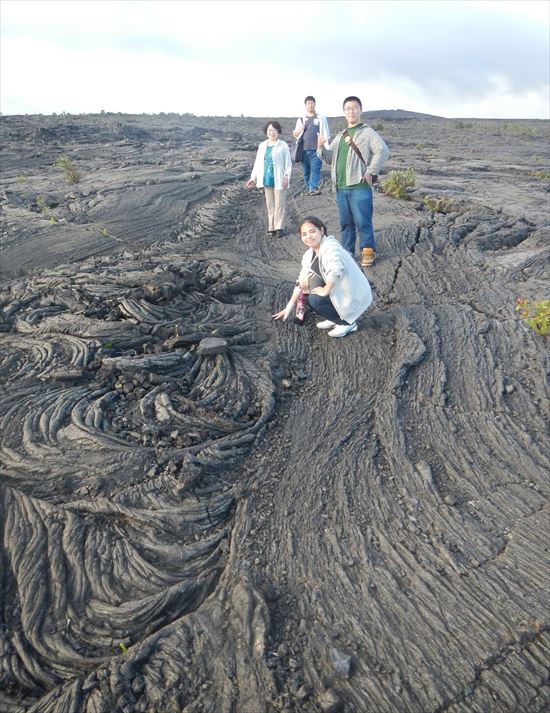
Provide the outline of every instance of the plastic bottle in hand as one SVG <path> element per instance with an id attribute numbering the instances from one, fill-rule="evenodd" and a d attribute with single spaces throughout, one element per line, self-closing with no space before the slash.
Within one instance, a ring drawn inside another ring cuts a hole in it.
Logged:
<path id="1" fill-rule="evenodd" d="M 295 322 L 300 324 L 304 323 L 305 315 L 306 295 L 301 291 L 296 304 L 295 317 Z"/>

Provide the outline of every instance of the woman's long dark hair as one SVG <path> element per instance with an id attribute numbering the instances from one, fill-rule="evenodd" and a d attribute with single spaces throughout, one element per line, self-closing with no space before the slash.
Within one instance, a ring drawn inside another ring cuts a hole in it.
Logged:
<path id="1" fill-rule="evenodd" d="M 323 235 L 328 235 L 328 231 L 324 223 L 318 218 L 314 216 L 307 216 L 301 220 L 300 225 L 299 223 L 298 233 L 301 234 L 301 229 L 304 224 L 307 223 L 313 224 L 315 226 L 321 231 Z"/>

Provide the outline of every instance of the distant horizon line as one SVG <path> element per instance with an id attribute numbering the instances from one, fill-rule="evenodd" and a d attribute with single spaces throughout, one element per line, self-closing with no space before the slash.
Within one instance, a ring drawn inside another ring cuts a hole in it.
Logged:
<path id="1" fill-rule="evenodd" d="M 296 115 L 256 115 L 234 114 L 197 114 L 190 112 L 161 111 L 157 112 L 138 112 L 101 110 L 94 112 L 74 112 L 64 111 L 45 113 L 47 112 L 36 112 L 16 113 L 0 112 L 0 117 L 44 117 L 124 115 L 131 116 L 175 116 L 187 118 L 246 119 L 295 119 Z M 370 118 L 379 118 L 389 120 L 404 120 L 418 118 L 425 118 L 441 120 L 510 121 L 550 121 L 550 117 L 489 117 L 459 116 L 449 117 L 410 110 L 394 109 L 381 109 L 377 110 L 367 110 L 362 113 Z M 328 119 L 341 119 L 343 115 L 339 114 L 334 116 L 326 115 Z M 408 116 L 386 116 L 399 114 Z"/>

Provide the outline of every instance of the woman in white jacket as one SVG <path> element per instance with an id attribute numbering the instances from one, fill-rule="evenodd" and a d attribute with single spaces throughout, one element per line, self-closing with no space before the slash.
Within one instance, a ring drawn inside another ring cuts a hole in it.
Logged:
<path id="1" fill-rule="evenodd" d="M 287 143 L 279 139 L 281 127 L 278 121 L 269 121 L 264 128 L 267 138 L 259 145 L 251 175 L 246 184 L 248 188 L 256 187 L 264 189 L 268 218 L 268 235 L 275 237 L 283 237 L 285 233 L 286 191 L 289 185 L 292 168 L 290 150 Z"/>
<path id="2" fill-rule="evenodd" d="M 302 269 L 291 298 L 284 309 L 271 316 L 274 320 L 288 319 L 299 298 L 301 292 L 308 293 L 308 302 L 311 308 L 326 319 L 316 324 L 318 328 L 331 330 L 327 333 L 332 337 L 342 337 L 357 330 L 356 321 L 370 305 L 372 301 L 372 294 L 369 282 L 353 258 L 333 236 L 329 236 L 325 226 L 320 219 L 311 216 L 303 219 L 300 224 L 299 233 L 303 242 L 308 248 L 302 259 Z M 312 272 L 317 274 L 316 282 L 325 284 L 309 289 Z"/>

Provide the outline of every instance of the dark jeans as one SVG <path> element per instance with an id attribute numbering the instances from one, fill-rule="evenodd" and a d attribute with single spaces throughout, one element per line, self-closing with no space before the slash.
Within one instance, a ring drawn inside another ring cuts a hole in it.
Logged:
<path id="1" fill-rule="evenodd" d="M 366 183 L 364 187 L 353 189 L 346 188 L 344 189 L 338 188 L 336 192 L 337 204 L 339 212 L 341 235 L 341 245 L 355 258 L 356 233 L 359 232 L 360 251 L 367 247 L 375 248 L 374 232 L 372 223 L 373 207 L 372 189 Z"/>
<path id="2" fill-rule="evenodd" d="M 305 186 L 308 191 L 316 190 L 319 186 L 322 161 L 317 155 L 315 150 L 303 150 L 302 161 L 304 180 Z"/>
<path id="3" fill-rule="evenodd" d="M 339 325 L 347 325 L 349 323 L 342 320 L 338 314 L 329 296 L 321 296 L 314 294 L 308 294 L 308 303 L 311 309 L 323 317 Z"/>

